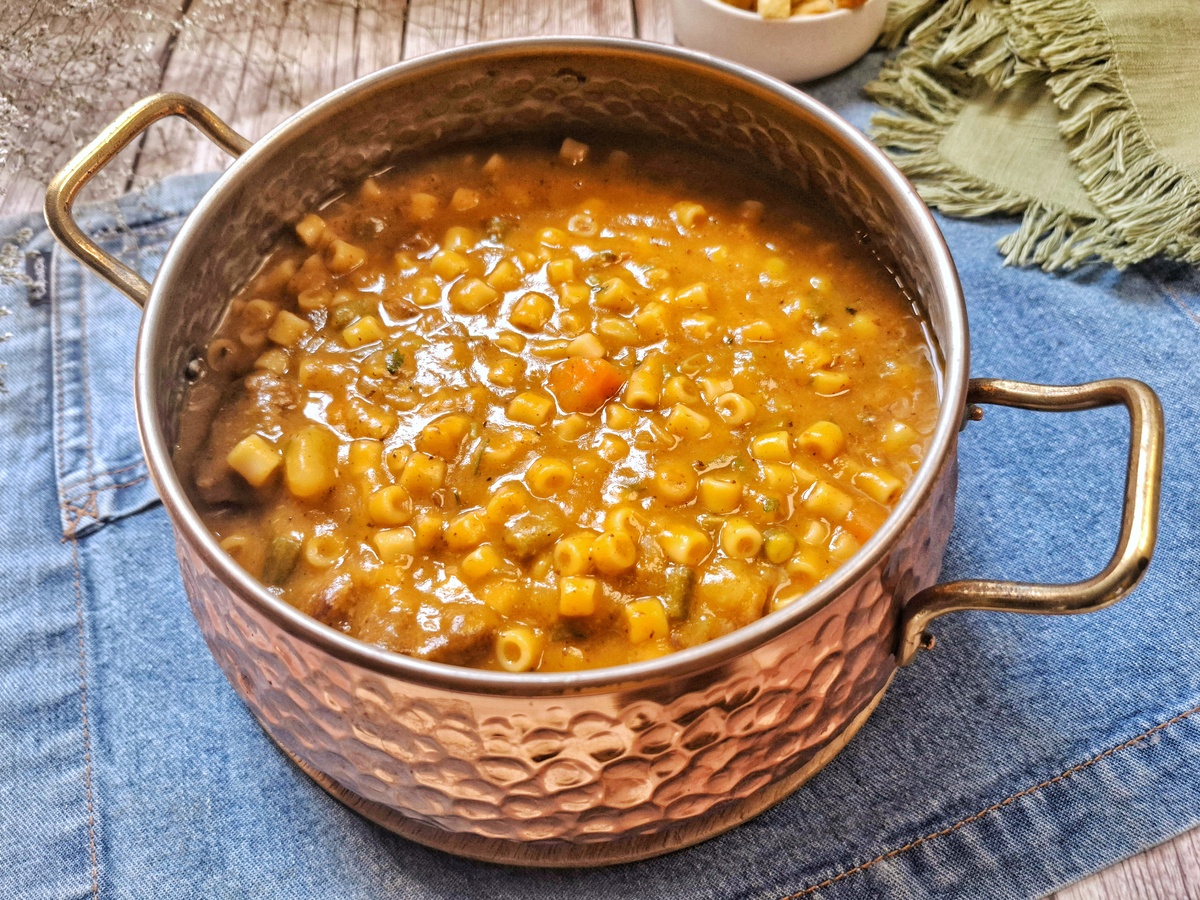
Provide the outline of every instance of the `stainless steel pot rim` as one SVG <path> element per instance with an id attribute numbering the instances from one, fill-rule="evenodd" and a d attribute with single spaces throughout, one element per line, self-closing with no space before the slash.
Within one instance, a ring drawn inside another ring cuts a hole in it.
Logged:
<path id="1" fill-rule="evenodd" d="M 618 38 L 574 37 L 535 37 L 487 42 L 451 49 L 395 64 L 329 93 L 281 123 L 234 162 L 198 204 L 171 245 L 154 280 L 141 325 L 135 365 L 135 398 L 140 437 L 152 478 L 175 526 L 198 550 L 211 569 L 252 608 L 290 634 L 342 660 L 389 677 L 468 693 L 536 696 L 609 690 L 628 684 L 644 685 L 701 672 L 749 651 L 800 623 L 850 587 L 875 564 L 906 527 L 933 485 L 960 428 L 966 398 L 969 351 L 965 304 L 951 254 L 929 211 L 908 182 L 877 147 L 833 111 L 798 90 L 751 69 L 704 54 L 672 46 Z M 237 183 L 241 171 L 271 152 L 272 143 L 304 132 L 309 124 L 361 91 L 403 75 L 432 71 L 479 59 L 505 59 L 551 55 L 621 55 L 653 58 L 738 80 L 741 89 L 801 107 L 823 129 L 876 170 L 887 190 L 910 215 L 937 263 L 931 278 L 945 297 L 947 331 L 940 348 L 944 357 L 941 409 L 925 461 L 903 497 L 876 534 L 848 562 L 797 601 L 723 637 L 649 661 L 581 671 L 553 673 L 508 673 L 473 669 L 418 659 L 371 645 L 312 619 L 261 585 L 224 553 L 190 504 L 172 464 L 171 452 L 156 415 L 151 352 L 171 303 L 167 291 L 186 247 L 223 193 Z"/>

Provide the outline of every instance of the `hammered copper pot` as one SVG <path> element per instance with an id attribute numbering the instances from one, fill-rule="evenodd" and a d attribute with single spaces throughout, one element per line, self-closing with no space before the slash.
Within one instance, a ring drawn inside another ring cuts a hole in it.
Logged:
<path id="1" fill-rule="evenodd" d="M 749 70 L 670 47 L 612 39 L 553 39 L 498 42 L 445 52 L 393 66 L 325 96 L 251 146 L 197 102 L 176 94 L 153 96 L 130 110 L 77 157 L 53 183 L 46 199 L 49 224 L 73 252 L 145 307 L 136 362 L 136 402 L 142 441 L 153 477 L 174 525 L 184 583 L 196 619 L 221 669 L 273 740 L 328 791 L 383 826 L 430 846 L 485 860 L 541 866 L 594 865 L 645 858 L 701 841 L 751 817 L 793 791 L 839 751 L 868 718 L 898 667 L 913 659 L 929 621 L 948 610 L 974 608 L 1053 613 L 1093 610 L 1117 600 L 1133 587 L 1149 562 L 1156 528 L 1162 441 L 1161 407 L 1147 386 L 1124 378 L 1064 388 L 968 380 L 968 336 L 963 299 L 951 257 L 927 209 L 895 168 L 861 134 L 806 95 Z M 794 189 L 818 195 L 842 211 L 927 315 L 941 358 L 941 413 L 923 467 L 880 531 L 832 577 L 781 610 L 718 640 L 648 662 L 572 673 L 516 674 L 477 671 L 418 660 L 370 646 L 308 618 L 255 582 L 221 550 L 187 500 L 171 461 L 183 398 L 225 304 L 289 224 L 344 186 L 431 146 L 533 130 L 567 131 L 600 128 L 683 139 L 765 167 Z M 974 401 L 1065 411 L 1123 402 L 1132 417 L 1132 441 L 1119 546 L 1107 569 L 1088 582 L 1062 586 L 968 581 L 934 586 L 953 520 L 957 433 L 979 410 Z M 152 286 L 90 242 L 70 217 L 71 202 L 88 178 L 150 123 L 167 115 L 181 115 L 239 158 L 203 199 L 170 248 Z"/>

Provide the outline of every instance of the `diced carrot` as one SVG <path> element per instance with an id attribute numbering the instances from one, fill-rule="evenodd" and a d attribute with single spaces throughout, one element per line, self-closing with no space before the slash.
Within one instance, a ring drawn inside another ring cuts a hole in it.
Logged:
<path id="1" fill-rule="evenodd" d="M 625 378 L 621 371 L 606 360 L 581 357 L 575 357 L 555 365 L 550 371 L 550 387 L 556 398 L 561 409 L 567 412 L 593 413 L 624 386 Z"/>

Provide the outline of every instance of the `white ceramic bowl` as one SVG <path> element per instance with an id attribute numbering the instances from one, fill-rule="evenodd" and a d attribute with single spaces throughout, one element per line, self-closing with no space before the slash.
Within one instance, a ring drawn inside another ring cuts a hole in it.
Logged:
<path id="1" fill-rule="evenodd" d="M 785 19 L 765 19 L 756 13 L 742 10 L 718 0 L 672 0 L 675 35 L 680 44 L 754 68 L 787 82 L 803 82 L 831 74 L 849 65 L 868 51 L 880 33 L 889 0 L 868 0 L 862 7 L 812 15 L 798 15 Z"/>

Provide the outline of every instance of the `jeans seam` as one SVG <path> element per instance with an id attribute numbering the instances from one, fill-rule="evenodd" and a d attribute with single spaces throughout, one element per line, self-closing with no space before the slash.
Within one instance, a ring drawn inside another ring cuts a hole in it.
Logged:
<path id="1" fill-rule="evenodd" d="M 80 353 L 85 427 L 87 446 L 87 468 L 89 480 L 94 484 L 94 440 L 90 396 L 90 372 L 88 360 L 87 295 L 87 278 L 85 274 L 80 280 L 79 303 L 80 333 Z"/>
<path id="2" fill-rule="evenodd" d="M 55 444 L 60 470 L 65 472 L 66 466 L 63 418 L 65 414 L 65 391 L 63 383 L 64 379 L 61 363 L 63 353 L 62 344 L 61 303 L 52 301 L 51 306 L 53 321 L 52 339 L 55 362 L 55 377 L 54 382 L 58 414 L 54 416 L 55 424 Z M 64 499 L 61 484 L 59 490 L 60 499 Z M 51 274 L 50 278 L 52 284 L 55 276 Z"/>
<path id="3" fill-rule="evenodd" d="M 935 839 L 947 836 L 996 812 L 1027 796 L 1031 795 L 1056 784 L 1108 758 L 1137 745 L 1156 734 L 1199 713 L 1199 704 L 1151 727 L 1120 744 L 1108 748 L 1088 759 L 1070 767 L 1056 775 L 1041 782 L 1016 792 L 993 804 L 944 828 L 913 840 L 903 846 L 886 852 L 844 871 L 821 882 L 785 896 L 780 900 L 798 900 L 820 890 L 827 888 L 853 875 L 863 872 L 881 862 L 889 861 Z"/>
<path id="4" fill-rule="evenodd" d="M 1181 310 L 1191 321 L 1195 326 L 1200 327 L 1200 314 L 1195 310 L 1175 291 L 1166 285 L 1155 279 L 1154 284 L 1162 291 L 1173 301 L 1175 306 Z"/>
<path id="5" fill-rule="evenodd" d="M 93 898 L 99 898 L 98 859 L 90 732 L 88 708 L 85 626 L 83 595 L 78 541 L 72 538 L 72 552 L 77 620 L 79 636 L 79 659 L 82 731 L 84 758 L 84 775 L 88 833 L 88 845 L 91 869 L 91 893 Z"/>
<path id="6" fill-rule="evenodd" d="M 145 474 L 128 481 L 116 483 L 100 488 L 91 488 L 77 504 L 63 498 L 61 506 L 63 510 L 73 514 L 75 518 L 64 538 L 68 540 L 75 540 L 75 534 L 81 520 L 86 517 L 97 517 L 99 512 L 96 501 L 99 494 L 107 491 L 130 487 L 148 480 L 149 475 Z"/>
<path id="7" fill-rule="evenodd" d="M 66 405 L 65 375 L 61 363 L 64 358 L 62 304 L 52 297 L 51 308 L 53 319 L 53 353 L 56 361 L 54 382 L 58 413 L 55 417 L 55 439 L 58 468 L 65 472 L 67 465 L 64 420 Z M 86 516 L 95 517 L 98 511 L 94 504 L 96 500 L 95 491 L 90 492 L 85 498 L 86 508 L 69 505 L 64 486 L 58 485 L 60 508 L 69 508 L 77 516 L 64 533 L 64 539 L 74 539 L 80 520 Z M 88 481 L 93 481 L 90 473 L 94 470 L 90 413 L 90 403 L 86 386 L 86 369 L 81 368 L 81 376 L 84 380 L 85 418 L 87 425 Z M 86 355 L 81 332 L 81 364 L 86 365 Z M 80 282 L 80 304 L 82 315 L 83 295 L 83 278 Z M 50 264 L 57 268 L 59 256 L 54 255 Z M 49 275 L 52 284 L 56 282 L 56 271 Z"/>
<path id="8" fill-rule="evenodd" d="M 64 539 L 74 539 L 81 518 L 98 516 L 97 494 L 103 491 L 133 485 L 145 480 L 146 476 L 121 484 L 116 484 L 97 489 L 95 485 L 99 479 L 130 471 L 143 465 L 142 461 L 99 473 L 95 472 L 94 433 L 91 401 L 87 319 L 87 277 L 82 275 L 79 284 L 79 336 L 81 383 L 87 459 L 86 475 L 73 483 L 59 485 L 60 507 L 76 516 L 64 533 Z M 61 415 L 56 417 L 56 440 L 61 467 L 65 469 L 65 438 Z M 53 304 L 54 314 L 59 324 L 55 338 L 57 357 L 62 358 L 61 323 L 61 308 L 59 304 Z M 56 386 L 57 401 L 60 410 L 65 408 L 65 387 L 61 376 Z M 79 502 L 71 502 L 69 495 L 82 485 L 88 485 L 89 489 Z M 139 227 L 149 224 L 158 224 L 181 216 L 170 214 L 157 217 L 150 223 L 139 223 Z"/>
<path id="9" fill-rule="evenodd" d="M 82 485 L 90 481 L 94 483 L 102 479 L 107 478 L 139 468 L 144 465 L 144 461 L 139 461 L 135 463 L 120 467 L 99 472 L 92 475 L 83 477 L 68 483 L 61 488 L 63 493 L 69 493 Z"/>

